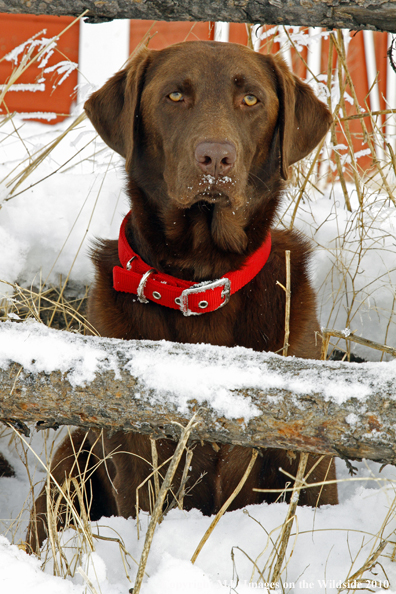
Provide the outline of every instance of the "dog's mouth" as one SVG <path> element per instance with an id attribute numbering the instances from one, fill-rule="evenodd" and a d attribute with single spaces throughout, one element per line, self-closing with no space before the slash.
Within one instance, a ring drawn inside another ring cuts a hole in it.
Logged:
<path id="1" fill-rule="evenodd" d="M 220 210 L 232 208 L 234 210 L 238 209 L 244 204 L 244 192 L 240 190 L 239 185 L 235 179 L 226 176 L 215 178 L 213 176 L 205 175 L 193 180 L 189 183 L 184 180 L 182 184 L 178 184 L 173 188 L 168 188 L 169 195 L 173 202 L 180 208 L 185 208 L 189 209 L 198 203 L 202 203 L 215 206 Z"/>
<path id="2" fill-rule="evenodd" d="M 196 195 L 193 202 L 199 202 L 203 201 L 212 204 L 217 204 L 224 207 L 230 206 L 231 202 L 230 196 L 225 190 L 225 186 L 229 186 L 232 178 L 225 177 L 215 178 L 209 175 L 204 175 L 198 185 L 203 187 Z"/>
<path id="3" fill-rule="evenodd" d="M 199 203 L 218 204 L 225 207 L 230 206 L 231 201 L 228 195 L 216 189 L 212 189 L 210 190 L 206 190 L 199 193 L 195 196 L 194 203 Z"/>

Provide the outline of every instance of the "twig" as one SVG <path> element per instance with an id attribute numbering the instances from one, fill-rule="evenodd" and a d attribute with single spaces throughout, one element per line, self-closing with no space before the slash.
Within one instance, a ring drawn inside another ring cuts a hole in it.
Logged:
<path id="1" fill-rule="evenodd" d="M 387 109 L 383 110 L 366 112 L 362 112 L 358 114 L 355 114 L 344 117 L 339 118 L 339 121 L 343 122 L 358 119 L 374 116 L 387 115 L 396 114 L 396 109 Z"/>
<path id="2" fill-rule="evenodd" d="M 363 199 L 360 184 L 360 180 L 358 174 L 354 148 L 349 126 L 349 122 L 345 121 L 344 126 L 345 135 L 347 139 L 348 152 L 351 160 L 352 170 L 354 180 L 360 206 L 363 208 Z M 338 60 L 338 72 L 340 95 L 340 104 L 345 118 L 347 114 L 344 95 L 345 87 L 342 70 L 342 64 L 340 60 Z M 342 31 L 338 30 L 337 35 L 338 41 L 344 58 L 346 63 L 346 58 L 343 34 Z"/>
<path id="3" fill-rule="evenodd" d="M 282 351 L 282 355 L 286 357 L 288 353 L 289 340 L 290 332 L 290 310 L 291 290 L 290 267 L 290 250 L 285 250 L 286 268 L 286 287 L 278 281 L 275 283 L 280 286 L 284 290 L 286 295 L 285 316 L 285 326 L 284 343 Z"/>
<path id="4" fill-rule="evenodd" d="M 158 456 L 155 439 L 151 438 L 150 437 L 151 451 L 152 459 L 152 463 L 154 475 L 154 481 L 155 497 L 157 500 L 159 493 L 160 488 L 159 486 L 158 463 Z"/>
<path id="5" fill-rule="evenodd" d="M 324 144 L 326 139 L 326 135 L 320 143 L 315 154 L 315 156 L 311 164 L 308 172 L 305 177 L 297 198 L 295 204 L 289 227 L 289 229 L 293 229 L 296 215 L 299 206 L 309 179 L 317 163 Z"/>
<path id="6" fill-rule="evenodd" d="M 188 472 L 189 472 L 193 455 L 193 450 L 186 448 L 186 458 L 182 476 L 180 488 L 177 494 L 178 504 L 181 510 L 182 508 L 183 510 L 184 498 L 186 491 L 186 485 L 188 478 Z"/>
<path id="7" fill-rule="evenodd" d="M 369 571 L 376 565 L 378 557 L 380 556 L 388 543 L 388 540 L 382 540 L 374 552 L 366 561 L 361 568 L 352 575 L 347 577 L 347 579 L 343 582 L 350 583 L 357 580 L 362 583 L 369 581 L 368 585 L 373 585 L 373 579 L 367 580 L 361 577 L 365 571 Z M 342 586 L 338 592 L 342 592 L 348 588 L 343 588 Z M 381 587 L 380 585 L 376 587 Z"/>
<path id="8" fill-rule="evenodd" d="M 357 336 L 351 333 L 348 335 L 343 331 L 334 330 L 335 329 L 324 328 L 322 331 L 324 342 L 328 339 L 326 338 L 331 336 L 360 344 L 364 346 L 385 352 L 395 357 L 396 357 L 396 349 L 388 346 L 387 345 L 383 345 L 365 338 Z"/>
<path id="9" fill-rule="evenodd" d="M 56 138 L 53 142 L 43 149 L 43 151 L 19 174 L 10 181 L 7 185 L 7 187 L 11 186 L 15 181 L 16 183 L 10 191 L 10 196 L 4 199 L 4 203 L 12 198 L 12 195 L 15 191 L 23 182 L 45 159 L 56 147 L 67 134 L 87 118 L 86 114 L 82 113 L 73 121 L 71 125 Z"/>
<path id="10" fill-rule="evenodd" d="M 255 462 L 258 454 L 258 450 L 252 450 L 252 456 L 248 466 L 244 474 L 239 483 L 233 492 L 223 505 L 217 514 L 202 538 L 190 560 L 193 565 L 206 542 L 221 518 L 232 502 L 241 490 L 249 476 Z"/>
<path id="11" fill-rule="evenodd" d="M 340 101 L 332 111 L 331 98 L 332 65 L 333 53 L 333 47 L 335 44 L 335 38 L 332 33 L 329 37 L 329 44 L 328 67 L 327 75 L 328 97 L 328 106 L 334 117 L 338 116 L 340 105 Z M 334 150 L 334 157 L 336 164 L 338 175 L 343 193 L 346 207 L 350 213 L 352 210 L 347 189 L 342 167 L 340 156 L 337 150 Z M 331 142 L 333 147 L 337 146 L 337 137 L 335 119 L 331 126 Z"/>
<path id="12" fill-rule="evenodd" d="M 92 592 L 92 594 L 98 594 L 97 590 L 96 589 L 91 581 L 88 576 L 80 566 L 77 570 L 77 573 L 79 573 L 88 586 Z"/>
<path id="13" fill-rule="evenodd" d="M 60 484 L 56 480 L 46 465 L 37 454 L 30 444 L 27 441 L 22 434 L 18 432 L 10 423 L 9 425 L 27 447 L 49 475 L 52 481 L 59 492 L 65 499 L 76 523 L 81 529 L 85 535 L 85 528 L 79 515 L 76 510 L 74 505 L 70 497 L 64 491 Z"/>

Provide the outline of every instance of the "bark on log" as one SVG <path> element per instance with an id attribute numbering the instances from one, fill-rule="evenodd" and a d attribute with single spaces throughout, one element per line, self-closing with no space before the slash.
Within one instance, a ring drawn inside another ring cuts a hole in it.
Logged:
<path id="1" fill-rule="evenodd" d="M 329 28 L 346 28 L 354 30 L 365 29 L 396 32 L 396 0 L 229 0 L 225 2 L 221 0 L 65 0 L 0 0 L 0 12 L 79 16 L 88 9 L 88 22 L 101 22 L 119 18 L 176 21 L 220 21 L 282 25 L 302 25 Z"/>
<path id="2" fill-rule="evenodd" d="M 49 329 L 39 324 L 2 323 L 0 327 L 0 418 L 38 424 L 38 428 L 66 425 L 106 428 L 110 430 L 132 430 L 158 436 L 166 435 L 177 438 L 180 433 L 179 423 L 184 425 L 199 408 L 201 423 L 192 437 L 196 440 L 324 453 L 354 459 L 367 458 L 385 463 L 396 463 L 396 362 L 356 364 L 313 361 L 255 352 L 247 349 L 141 341 L 124 341 L 81 336 Z M 63 371 L 56 370 L 56 362 L 51 365 L 45 352 L 46 347 L 61 360 Z"/>

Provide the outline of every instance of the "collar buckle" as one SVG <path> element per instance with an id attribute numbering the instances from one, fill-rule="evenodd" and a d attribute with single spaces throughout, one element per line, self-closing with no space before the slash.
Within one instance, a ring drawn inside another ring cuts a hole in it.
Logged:
<path id="1" fill-rule="evenodd" d="M 201 293 L 223 286 L 223 290 L 220 296 L 225 299 L 218 307 L 210 311 L 215 311 L 228 303 L 231 295 L 231 282 L 229 278 L 225 277 L 214 281 L 207 281 L 193 285 L 193 286 L 182 291 L 180 298 L 179 307 L 184 316 L 201 315 L 206 311 L 198 312 L 194 312 L 189 309 L 188 300 L 189 295 L 194 294 Z"/>

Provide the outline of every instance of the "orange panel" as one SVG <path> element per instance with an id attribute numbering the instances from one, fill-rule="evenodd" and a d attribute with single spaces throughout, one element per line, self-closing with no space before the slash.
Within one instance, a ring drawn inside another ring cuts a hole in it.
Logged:
<path id="1" fill-rule="evenodd" d="M 377 70 L 380 72 L 378 80 L 379 82 L 380 104 L 380 110 L 388 109 L 384 98 L 386 97 L 387 71 L 387 67 L 388 59 L 387 55 L 388 43 L 388 37 L 387 33 L 374 32 L 374 42 L 376 58 L 376 62 Z"/>
<path id="2" fill-rule="evenodd" d="M 229 42 L 238 43 L 243 45 L 247 45 L 248 37 L 246 28 L 246 24 L 234 23 L 230 23 L 229 34 Z"/>
<path id="3" fill-rule="evenodd" d="M 55 50 L 46 63 L 40 66 L 40 59 L 27 68 L 15 82 L 15 84 L 37 84 L 41 78 L 45 78 L 45 90 L 29 91 L 9 91 L 5 97 L 5 104 L 10 112 L 53 112 L 61 114 L 69 114 L 75 93 L 75 88 L 77 84 L 77 70 L 73 70 L 65 80 L 58 86 L 59 82 L 64 75 L 55 71 L 44 73 L 45 69 L 68 59 L 72 62 L 78 63 L 79 36 L 79 23 L 77 23 L 59 38 Z M 6 55 L 15 48 L 35 36 L 37 40 L 45 38 L 49 39 L 59 34 L 74 19 L 67 17 L 41 16 L 0 14 L 0 59 Z M 7 61 L 3 59 L 0 63 L 0 84 L 6 83 L 16 65 L 11 61 Z M 52 123 L 63 120 L 65 117 L 59 117 L 50 121 Z M 37 55 L 37 49 L 33 50 L 32 57 Z M 6 111 L 2 104 L 2 114 Z M 23 53 L 19 57 L 19 64 Z"/>
<path id="4" fill-rule="evenodd" d="M 202 40 L 209 40 L 214 38 L 214 27 L 213 23 L 203 22 L 173 22 L 137 20 L 131 20 L 130 25 L 130 54 L 142 40 L 148 32 L 151 37 L 148 47 L 154 49 L 162 49 L 172 44 L 185 41 Z"/>
<path id="5" fill-rule="evenodd" d="M 347 57 L 347 63 L 359 104 L 366 111 L 366 102 L 369 104 L 368 94 L 369 90 L 365 57 L 364 42 L 363 32 L 361 31 L 353 34 L 349 45 Z M 368 148 L 364 143 L 363 132 L 361 123 L 358 119 L 349 121 L 349 127 L 353 141 L 355 153 Z M 372 161 L 371 156 L 366 156 L 358 159 L 358 166 L 364 169 L 370 168 Z M 348 115 L 353 115 L 357 113 L 355 106 L 346 101 L 346 110 Z M 365 123 L 369 132 L 373 130 L 372 129 L 369 118 L 365 118 Z M 345 144 L 345 136 L 339 136 L 339 141 Z M 351 95 L 350 87 L 348 85 L 345 90 Z"/>
<path id="6" fill-rule="evenodd" d="M 370 108 L 369 90 L 363 32 L 352 32 L 347 54 L 347 63 L 359 105 L 366 111 L 366 103 Z M 386 54 L 387 48 L 387 33 L 374 33 L 374 40 L 376 63 L 377 68 L 381 109 L 385 109 L 387 58 Z M 363 132 L 360 119 L 348 121 L 348 126 L 352 136 L 355 153 L 368 148 L 363 142 Z M 329 42 L 323 39 L 322 50 L 322 72 L 327 73 L 327 59 Z M 372 165 L 372 159 L 371 154 L 358 159 L 358 167 L 368 171 Z M 347 115 L 353 115 L 357 113 L 355 105 L 346 100 L 345 102 Z M 341 144 L 346 144 L 346 139 L 341 127 L 337 125 L 337 141 Z M 333 74 L 337 75 L 337 53 L 333 47 Z M 372 131 L 371 123 L 369 118 L 365 118 L 364 121 L 368 131 Z M 345 91 L 352 97 L 351 88 L 347 85 Z"/>
<path id="7" fill-rule="evenodd" d="M 347 59 L 348 68 L 352 78 L 358 98 L 362 106 L 364 106 L 364 100 L 368 93 L 368 88 L 366 68 L 363 32 L 361 31 L 353 34 L 349 44 Z"/>

